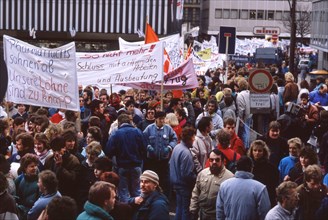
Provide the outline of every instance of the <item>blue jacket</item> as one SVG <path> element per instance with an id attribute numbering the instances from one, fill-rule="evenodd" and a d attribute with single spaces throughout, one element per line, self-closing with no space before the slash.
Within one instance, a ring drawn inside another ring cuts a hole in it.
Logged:
<path id="1" fill-rule="evenodd" d="M 147 148 L 147 158 L 151 159 L 160 160 L 168 160 L 170 156 L 170 153 L 177 143 L 177 136 L 173 129 L 168 125 L 165 124 L 163 127 L 159 128 L 156 125 L 156 123 L 152 123 L 154 124 L 151 124 L 145 129 L 143 133 L 148 145 Z"/>
<path id="2" fill-rule="evenodd" d="M 53 198 L 57 197 L 61 197 L 61 195 L 58 191 L 55 193 L 44 195 L 42 194 L 39 198 L 34 204 L 33 206 L 29 211 L 27 217 L 28 220 L 34 220 L 38 219 L 38 218 L 41 213 L 51 201 Z"/>
<path id="3" fill-rule="evenodd" d="M 278 168 L 280 175 L 280 182 L 282 182 L 285 176 L 287 176 L 289 172 L 295 165 L 298 161 L 299 159 L 296 157 L 290 156 L 288 156 L 284 158 L 280 161 Z"/>
<path id="4" fill-rule="evenodd" d="M 324 106 L 328 106 L 328 93 L 322 94 L 317 90 L 315 91 L 313 91 L 309 93 L 309 99 L 311 104 L 316 104 L 314 103 L 320 102 L 320 105 Z"/>
<path id="5" fill-rule="evenodd" d="M 154 191 L 142 202 L 135 214 L 133 220 L 166 220 L 170 219 L 169 214 L 169 204 L 168 200 L 165 195 L 157 191 Z"/>
<path id="6" fill-rule="evenodd" d="M 242 171 L 237 171 L 234 178 L 231 178 L 223 182 L 220 187 L 220 191 L 218 193 L 216 204 L 216 220 L 224 219 L 229 220 L 243 219 L 247 219 L 251 220 L 254 219 L 263 220 L 271 207 L 269 198 L 266 186 L 259 182 L 253 179 L 253 174 L 248 172 Z"/>
<path id="7" fill-rule="evenodd" d="M 105 150 L 105 154 L 110 157 L 116 156 L 116 159 L 118 167 L 123 168 L 141 167 L 144 158 L 146 153 L 146 143 L 143 136 L 142 132 L 138 128 L 134 128 L 131 124 L 122 124 L 110 137 L 107 143 Z"/>
<path id="8" fill-rule="evenodd" d="M 191 191 L 193 189 L 196 179 L 196 175 L 194 171 L 195 169 L 193 158 L 193 157 L 190 150 L 185 144 L 182 140 L 181 143 L 176 146 L 173 151 L 170 161 L 170 180 L 175 189 L 186 189 Z"/>
<path id="9" fill-rule="evenodd" d="M 94 204 L 87 201 L 84 206 L 84 210 L 86 210 L 80 214 L 77 218 L 77 220 L 114 220 L 110 214 L 106 211 L 100 207 Z"/>

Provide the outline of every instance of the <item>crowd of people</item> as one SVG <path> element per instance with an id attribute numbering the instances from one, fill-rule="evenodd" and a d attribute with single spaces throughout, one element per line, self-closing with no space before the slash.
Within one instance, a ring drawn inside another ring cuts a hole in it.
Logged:
<path id="1" fill-rule="evenodd" d="M 328 219 L 328 113 L 324 108 L 328 106 L 327 79 L 318 77 L 312 89 L 306 79 L 297 84 L 292 73 L 283 71 L 275 66 L 269 67 L 275 81 L 270 92 L 270 110 L 262 114 L 252 112 L 250 105 L 250 91 L 247 79 L 252 67 L 237 68 L 231 64 L 228 68 L 227 82 L 221 82 L 224 69 L 209 70 L 204 76 L 198 76 L 199 87 L 186 91 L 166 91 L 162 94 L 157 91 L 129 89 L 110 94 L 106 89 L 100 89 L 94 86 L 79 87 L 80 112 L 67 110 L 24 105 L 20 103 L 4 102 L 0 111 L 0 219 L 50 219 L 79 219 L 130 219 L 139 220 L 144 219 L 169 220 L 172 203 L 176 206 L 175 220 L 254 219 Z M 262 130 L 257 127 L 261 123 Z"/>

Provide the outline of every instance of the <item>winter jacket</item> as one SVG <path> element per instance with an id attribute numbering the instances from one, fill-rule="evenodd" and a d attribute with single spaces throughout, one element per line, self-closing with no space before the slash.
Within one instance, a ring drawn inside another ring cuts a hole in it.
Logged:
<path id="1" fill-rule="evenodd" d="M 304 183 L 297 188 L 297 192 L 299 193 L 299 203 L 300 219 L 303 220 L 312 220 L 317 210 L 320 208 L 321 202 L 324 198 L 327 192 L 327 190 L 325 186 L 324 185 L 320 186 L 320 188 L 316 190 L 312 190 L 307 187 L 306 183 Z"/>
<path id="2" fill-rule="evenodd" d="M 296 103 L 299 91 L 298 86 L 296 83 L 292 82 L 287 82 L 285 86 L 285 91 L 284 89 L 283 97 L 284 103 L 288 102 L 292 102 Z"/>
<path id="3" fill-rule="evenodd" d="M 171 183 L 175 189 L 185 189 L 191 191 L 193 189 L 196 178 L 196 176 L 194 166 L 193 158 L 189 148 L 186 145 L 182 140 L 181 143 L 176 146 L 173 151 L 170 161 L 170 177 Z"/>
<path id="4" fill-rule="evenodd" d="M 80 170 L 81 170 L 81 165 L 78 159 L 78 158 L 71 154 L 70 153 L 67 157 L 67 158 L 63 156 L 63 161 L 61 166 L 57 166 L 53 156 L 48 158 L 45 163 L 45 169 L 48 169 L 52 171 L 56 174 L 58 181 L 58 189 L 62 195 L 69 196 L 75 199 L 76 199 L 77 195 L 77 187 L 78 182 L 77 182 Z"/>
<path id="5" fill-rule="evenodd" d="M 14 198 L 6 191 L 0 193 L 0 219 L 7 219 L 14 220 L 18 220 L 16 203 L 15 202 Z"/>
<path id="6" fill-rule="evenodd" d="M 169 214 L 169 202 L 165 195 L 157 191 L 153 191 L 150 195 L 146 197 L 139 207 L 134 216 L 133 220 L 166 220 L 170 219 Z"/>
<path id="7" fill-rule="evenodd" d="M 201 172 L 205 167 L 206 162 L 209 154 L 213 148 L 212 143 L 210 136 L 204 136 L 198 129 L 197 131 L 194 143 L 193 141 L 193 146 L 190 150 L 193 156 L 193 160 L 195 165 L 195 169 L 197 173 Z"/>
<path id="8" fill-rule="evenodd" d="M 273 139 L 268 136 L 270 135 L 266 135 L 263 137 L 259 138 L 259 139 L 264 141 L 267 145 L 270 150 L 270 154 L 269 161 L 274 165 L 275 165 L 277 168 L 281 159 L 289 155 L 289 150 L 287 140 L 281 137 L 276 138 L 278 139 Z"/>
<path id="9" fill-rule="evenodd" d="M 35 202 L 39 197 L 39 188 L 37 184 L 38 180 L 38 176 L 37 175 L 33 176 L 28 176 L 24 174 L 22 174 L 15 180 L 16 190 L 16 195 L 18 198 L 17 202 L 18 204 L 18 208 L 20 209 L 21 213 L 27 214 L 27 212 L 31 209 Z"/>
<path id="10" fill-rule="evenodd" d="M 322 94 L 318 91 L 313 91 L 309 93 L 309 99 L 311 104 L 316 104 L 314 103 L 320 102 L 320 105 L 324 106 L 328 106 L 328 93 Z"/>
<path id="11" fill-rule="evenodd" d="M 176 146 L 177 142 L 177 136 L 173 129 L 168 125 L 163 125 L 163 127 L 159 128 L 156 125 L 156 123 L 153 123 L 146 128 L 143 133 L 146 141 L 147 143 L 147 158 L 151 159 L 160 160 L 166 160 L 170 158 L 170 154 L 174 147 Z"/>
<path id="12" fill-rule="evenodd" d="M 94 204 L 87 201 L 84 206 L 84 210 L 86 210 L 80 214 L 77 218 L 77 220 L 114 220 L 110 214 L 107 211 L 100 207 Z"/>
<path id="13" fill-rule="evenodd" d="M 218 220 L 223 219 L 229 220 L 244 219 L 254 220 L 256 219 L 263 220 L 270 209 L 270 202 L 266 186 L 259 182 L 253 179 L 253 174 L 248 172 L 242 171 L 237 171 L 234 178 L 231 178 L 223 182 L 220 187 L 220 190 L 217 197 L 216 208 L 216 215 Z"/>
<path id="14" fill-rule="evenodd" d="M 291 156 L 290 156 L 283 158 L 280 162 L 278 168 L 280 177 L 280 181 L 281 183 L 284 179 L 286 175 L 287 176 L 289 172 L 295 165 L 298 162 L 299 158 L 297 157 Z"/>
<path id="15" fill-rule="evenodd" d="M 116 160 L 118 167 L 122 168 L 126 168 L 141 167 L 144 158 L 146 153 L 146 143 L 143 136 L 142 132 L 138 128 L 134 128 L 131 124 L 126 124 L 121 125 L 118 130 L 111 135 L 106 145 L 105 154 L 111 158 L 112 156 L 116 156 Z"/>
<path id="16" fill-rule="evenodd" d="M 253 179 L 258 181 L 265 185 L 268 191 L 269 196 L 271 204 L 271 208 L 272 207 L 276 205 L 276 187 L 278 186 L 279 182 L 279 172 L 277 168 L 266 159 L 264 158 L 263 158 L 258 160 L 254 161 L 254 165 L 252 173 L 253 173 L 254 177 Z"/>
<path id="17" fill-rule="evenodd" d="M 57 192 L 50 194 L 44 195 L 42 194 L 38 200 L 34 203 L 33 207 L 29 210 L 27 218 L 29 220 L 37 220 L 41 213 L 51 201 L 53 198 L 57 197 L 61 197 L 61 195 L 57 190 Z"/>
<path id="18" fill-rule="evenodd" d="M 200 213 L 201 220 L 210 220 L 215 219 L 216 213 L 216 200 L 220 186 L 224 181 L 235 176 L 229 171 L 224 166 L 218 176 L 212 174 L 209 168 L 204 169 L 198 174 L 195 186 L 192 192 L 192 196 L 190 206 L 190 211 L 193 216 L 198 216 L 198 211 Z"/>

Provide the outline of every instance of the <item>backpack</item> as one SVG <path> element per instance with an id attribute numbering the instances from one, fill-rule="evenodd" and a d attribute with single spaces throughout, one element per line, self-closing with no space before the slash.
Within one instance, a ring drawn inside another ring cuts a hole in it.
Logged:
<path id="1" fill-rule="evenodd" d="M 237 154 L 238 153 L 234 152 L 233 160 L 230 161 L 223 153 L 223 155 L 226 161 L 226 165 L 225 167 L 230 171 L 233 173 L 235 173 L 237 170 L 237 159 L 236 161 Z"/>

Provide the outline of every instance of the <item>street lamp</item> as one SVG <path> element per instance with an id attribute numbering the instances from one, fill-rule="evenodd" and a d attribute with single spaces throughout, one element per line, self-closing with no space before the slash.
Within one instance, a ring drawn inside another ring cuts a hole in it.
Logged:
<path id="1" fill-rule="evenodd" d="M 296 81 L 297 81 L 298 74 L 297 74 L 295 66 L 295 57 L 296 39 L 296 0 L 287 0 L 289 4 L 290 9 L 291 23 L 290 42 L 290 48 L 289 67 L 289 71 L 293 74 Z"/>

